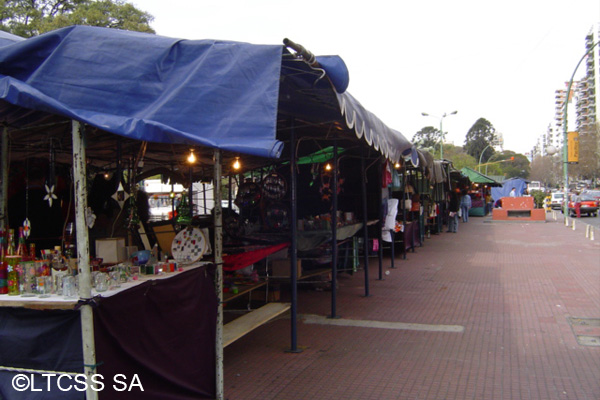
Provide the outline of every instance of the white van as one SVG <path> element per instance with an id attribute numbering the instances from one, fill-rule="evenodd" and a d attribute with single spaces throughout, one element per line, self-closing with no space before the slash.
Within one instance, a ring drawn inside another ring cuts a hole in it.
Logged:
<path id="1" fill-rule="evenodd" d="M 562 192 L 554 192 L 551 194 L 550 207 L 553 209 L 562 209 L 564 202 L 564 198 L 565 194 Z"/>
<path id="2" fill-rule="evenodd" d="M 545 189 L 542 185 L 540 181 L 532 181 L 528 183 L 527 188 L 528 192 L 531 194 L 532 191 L 545 191 Z"/>

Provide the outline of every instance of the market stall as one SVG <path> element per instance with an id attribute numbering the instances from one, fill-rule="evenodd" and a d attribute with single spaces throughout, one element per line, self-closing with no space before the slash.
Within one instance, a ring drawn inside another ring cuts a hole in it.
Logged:
<path id="1" fill-rule="evenodd" d="M 465 166 L 461 171 L 464 175 L 468 176 L 472 184 L 469 189 L 468 192 L 471 197 L 472 206 L 469 212 L 469 216 L 485 216 L 491 211 L 491 195 L 492 187 L 501 187 L 502 184 L 487 176 Z"/>
<path id="2" fill-rule="evenodd" d="M 107 175 L 115 185 L 109 195 L 119 206 L 116 215 L 126 214 L 129 231 L 138 224 L 140 210 L 135 206 L 136 183 L 141 175 L 164 170 L 167 165 L 184 186 L 191 188 L 194 181 L 212 179 L 214 186 L 214 199 L 221 199 L 221 177 L 235 174 L 231 166 L 242 157 L 247 170 L 257 169 L 284 155 L 288 157 L 289 184 L 290 274 L 294 288 L 298 210 L 297 158 L 323 148 L 323 139 L 333 144 L 332 162 L 338 166 L 338 144 L 354 149 L 348 153 L 360 160 L 358 174 L 362 179 L 360 199 L 353 208 L 362 214 L 362 224 L 366 226 L 368 215 L 365 160 L 387 159 L 396 162 L 411 145 L 401 134 L 388 128 L 345 91 L 349 75 L 340 58 L 333 56 L 310 59 L 304 50 L 288 41 L 285 46 L 263 46 L 221 41 L 184 41 L 152 35 L 89 27 L 69 27 L 26 40 L 4 35 L 0 38 L 0 111 L 4 124 L 2 135 L 2 194 L 0 202 L 2 228 L 8 227 L 9 180 L 16 180 L 9 172 L 18 161 L 28 172 L 27 161 L 48 153 L 48 174 L 42 182 L 49 208 L 69 206 L 62 213 L 64 223 L 72 218 L 78 275 L 83 364 L 82 370 L 88 376 L 98 369 L 97 346 L 104 338 L 96 339 L 92 306 L 89 222 L 102 216 L 89 212 L 87 191 L 90 175 Z M 215 264 L 216 312 L 215 341 L 203 341 L 198 345 L 214 350 L 216 367 L 214 386 L 207 389 L 208 396 L 222 398 L 222 219 L 221 201 L 215 201 L 213 210 L 214 222 L 212 260 Z M 334 284 L 337 252 L 338 168 L 334 168 L 331 177 L 332 265 Z M 72 177 L 61 182 L 55 166 L 66 165 Z M 295 349 L 295 296 L 292 296 L 292 349 Z M 199 163 L 191 164 L 184 161 L 188 152 L 196 155 Z M 62 228 L 62 236 L 50 238 L 63 246 L 67 236 Z M 274 214 L 270 220 L 276 229 L 281 214 Z M 193 220 L 194 208 L 190 194 L 189 215 Z M 35 232 L 45 224 L 33 223 L 30 232 Z M 149 335 L 157 346 L 163 336 Z M 126 213 L 122 211 L 128 197 L 132 198 Z M 207 90 L 207 81 L 211 88 L 221 87 L 227 90 Z M 88 389 L 88 399 L 98 395 Z M 156 369 L 157 359 L 148 364 Z M 25 183 L 31 174 L 24 172 Z"/>

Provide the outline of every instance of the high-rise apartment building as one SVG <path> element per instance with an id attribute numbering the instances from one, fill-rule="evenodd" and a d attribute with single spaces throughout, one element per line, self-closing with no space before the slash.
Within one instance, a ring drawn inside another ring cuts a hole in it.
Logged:
<path id="1" fill-rule="evenodd" d="M 563 146 L 564 134 L 564 120 L 565 102 L 568 101 L 567 112 L 567 131 L 578 131 L 581 139 L 595 134 L 596 124 L 598 120 L 598 100 L 596 96 L 600 93 L 600 45 L 593 46 L 598 42 L 600 35 L 600 25 L 596 24 L 585 38 L 585 50 L 590 52 L 581 65 L 584 69 L 584 77 L 577 81 L 573 81 L 571 92 L 567 95 L 569 81 L 565 83 L 565 88 L 555 90 L 555 106 L 554 119 L 544 134 L 540 135 L 531 153 L 531 158 L 546 155 L 546 150 L 550 145 L 560 150 Z M 597 144 L 600 154 L 600 139 Z"/>

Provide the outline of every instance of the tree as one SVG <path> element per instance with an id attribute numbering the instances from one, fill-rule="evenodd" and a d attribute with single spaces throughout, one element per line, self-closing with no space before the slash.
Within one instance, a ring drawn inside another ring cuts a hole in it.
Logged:
<path id="1" fill-rule="evenodd" d="M 155 33 L 149 24 L 154 20 L 153 16 L 136 8 L 123 0 L 5 0 L 0 3 L 0 29 L 22 37 L 30 37 L 59 28 L 74 25 L 98 26 L 142 32 Z"/>
<path id="2" fill-rule="evenodd" d="M 467 154 L 462 146 L 456 146 L 449 144 L 444 144 L 444 158 L 450 160 L 455 168 L 460 170 L 465 167 L 476 169 L 477 161 L 471 156 Z"/>
<path id="3" fill-rule="evenodd" d="M 485 148 L 493 143 L 496 137 L 495 134 L 495 129 L 490 122 L 483 118 L 479 118 L 469 130 L 466 136 L 465 143 L 465 148 L 466 152 L 477 160 L 479 160 L 481 154 Z M 487 161 L 494 153 L 493 149 L 487 149 L 481 162 Z"/>
<path id="4" fill-rule="evenodd" d="M 527 157 L 522 154 L 519 154 L 512 151 L 507 150 L 501 153 L 503 154 L 497 159 L 502 160 L 508 160 L 512 158 L 512 160 L 500 164 L 503 173 L 506 179 L 515 178 L 520 178 L 527 179 L 530 174 L 530 163 Z"/>
<path id="5" fill-rule="evenodd" d="M 413 136 L 412 141 L 415 145 L 421 148 L 434 148 L 441 138 L 441 134 L 439 130 L 431 126 L 426 126 L 419 131 Z"/>
<path id="6" fill-rule="evenodd" d="M 545 188 L 560 186 L 562 178 L 562 158 L 559 156 L 539 156 L 534 158 L 530 165 L 531 167 L 531 171 L 530 178 L 544 183 Z"/>

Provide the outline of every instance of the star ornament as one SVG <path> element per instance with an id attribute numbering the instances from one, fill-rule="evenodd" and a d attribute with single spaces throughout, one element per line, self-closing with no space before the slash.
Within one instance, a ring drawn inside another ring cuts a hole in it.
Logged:
<path id="1" fill-rule="evenodd" d="M 122 209 L 125 202 L 130 196 L 124 189 L 122 183 L 119 183 L 119 186 L 116 192 L 111 196 L 119 205 Z"/>
<path id="2" fill-rule="evenodd" d="M 45 197 L 44 196 L 44 200 L 48 201 L 49 205 L 49 207 L 52 207 L 53 200 L 56 200 L 57 198 L 58 197 L 54 194 L 55 186 L 53 185 L 49 187 L 46 183 L 45 188 L 47 193 Z"/>

